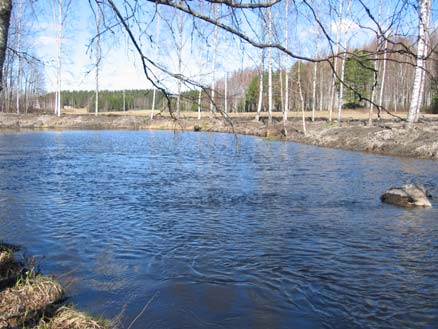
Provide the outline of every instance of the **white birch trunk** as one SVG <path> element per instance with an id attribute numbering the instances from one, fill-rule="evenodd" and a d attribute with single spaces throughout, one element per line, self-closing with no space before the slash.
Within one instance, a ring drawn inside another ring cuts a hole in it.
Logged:
<path id="1" fill-rule="evenodd" d="M 271 124 L 272 122 L 273 100 L 273 95 L 272 74 L 272 68 L 273 64 L 272 55 L 272 49 L 270 46 L 268 49 L 268 123 Z M 269 40 L 269 44 L 272 44 L 273 40 L 273 30 L 272 23 L 273 25 L 272 19 L 273 21 L 272 14 L 272 10 L 271 6 L 268 10 L 268 26 Z"/>
<path id="2" fill-rule="evenodd" d="M 288 72 L 289 68 L 289 62 L 288 57 L 286 57 L 285 82 L 284 108 L 283 115 L 283 122 L 286 123 L 288 119 L 289 105 L 289 76 Z M 288 31 L 289 21 L 289 0 L 285 0 L 285 48 L 288 49 L 289 45 L 289 35 Z"/>
<path id="3" fill-rule="evenodd" d="M 280 104 L 283 114 L 284 112 L 284 98 L 283 81 L 283 77 L 282 73 L 281 62 L 279 64 L 280 69 L 279 72 L 279 76 L 280 94 L 280 100 L 281 106 Z"/>
<path id="4" fill-rule="evenodd" d="M 411 102 L 407 118 L 408 124 L 411 125 L 418 120 L 418 114 L 422 101 L 422 94 L 423 86 L 425 81 L 423 71 L 425 68 L 425 56 L 427 53 L 427 32 L 431 8 L 432 0 L 423 0 L 421 4 L 421 8 L 419 22 L 419 38 L 417 48 L 417 54 L 415 74 L 414 85 L 413 85 Z"/>
<path id="5" fill-rule="evenodd" d="M 96 39 L 96 50 L 95 48 L 96 54 L 96 64 L 95 81 L 96 85 L 95 94 L 95 113 L 96 117 L 98 115 L 99 107 L 99 80 L 100 58 L 100 9 L 98 5 L 97 4 L 96 13 L 96 30 L 97 34 Z"/>
<path id="6" fill-rule="evenodd" d="M 158 60 L 159 54 L 160 26 L 160 21 L 161 19 L 159 14 L 157 11 L 156 35 L 155 57 L 157 61 Z M 156 96 L 157 90 L 155 86 L 154 86 L 153 90 L 152 107 L 150 119 L 153 120 L 156 103 Z M 157 10 L 158 12 L 158 8 L 157 6 Z"/>
<path id="7" fill-rule="evenodd" d="M 228 113 L 228 75 L 229 74 L 225 73 L 224 92 L 224 112 L 227 113 Z"/>
<path id="8" fill-rule="evenodd" d="M 336 91 L 336 79 L 338 58 L 337 58 L 339 51 L 339 47 L 340 31 L 342 19 L 343 7 L 343 0 L 339 0 L 339 16 L 340 14 L 338 25 L 337 23 L 336 42 L 335 54 L 334 63 L 334 71 L 332 76 L 332 80 L 330 96 L 329 109 L 329 119 L 330 123 L 332 121 L 332 117 L 335 99 Z"/>
<path id="9" fill-rule="evenodd" d="M 302 117 L 303 133 L 306 134 L 306 130 L 305 111 L 305 103 L 302 90 L 301 81 L 301 63 L 299 60 L 298 65 L 298 81 L 299 93 L 301 104 Z"/>
<path id="10" fill-rule="evenodd" d="M 264 49 L 261 49 L 261 65 L 259 75 L 259 91 L 258 104 L 257 109 L 256 116 L 255 120 L 258 121 L 260 120 L 260 114 L 262 109 L 263 101 L 263 92 L 264 92 L 263 88 L 264 82 L 263 83 L 264 75 Z"/>
<path id="11" fill-rule="evenodd" d="M 56 37 L 57 55 L 56 60 L 56 85 L 54 111 L 55 115 L 60 116 L 61 114 L 61 92 L 62 70 L 62 56 L 63 20 L 63 5 L 62 0 L 52 0 L 53 17 L 55 22 L 57 26 Z"/>
<path id="12" fill-rule="evenodd" d="M 374 103 L 377 84 L 378 78 L 378 64 L 377 57 L 374 61 L 374 68 L 376 72 L 374 75 L 373 87 L 372 89 L 371 100 L 369 110 L 369 115 L 368 126 L 372 126 L 372 119 L 374 107 Z M 382 0 L 379 0 L 379 15 L 378 22 L 380 27 L 382 28 L 381 24 L 382 20 Z M 379 35 L 376 41 L 376 52 L 378 51 L 380 39 L 381 36 Z"/>
<path id="13" fill-rule="evenodd" d="M 338 101 L 338 114 L 337 119 L 339 125 L 341 123 L 342 113 L 343 100 L 344 92 L 344 81 L 345 75 L 346 53 L 347 53 L 349 46 L 349 35 L 348 37 L 349 28 L 346 27 L 345 35 L 343 36 L 347 39 L 346 40 L 345 50 L 342 57 L 341 78 L 340 89 Z M 351 0 L 348 0 L 346 18 L 348 19 L 350 15 L 351 5 Z"/>
<path id="14" fill-rule="evenodd" d="M 216 76 L 216 58 L 217 54 L 218 32 L 218 27 L 216 24 L 214 27 L 213 54 L 212 67 L 212 76 L 211 89 L 210 110 L 213 114 L 216 111 L 215 100 Z M 218 20 L 218 6 L 214 4 L 213 3 L 214 16 L 214 20 Z"/>
<path id="15" fill-rule="evenodd" d="M 320 95 L 319 110 L 320 112 L 323 111 L 323 107 L 326 100 L 324 97 L 324 65 L 321 70 L 320 68 Z"/>
<path id="16" fill-rule="evenodd" d="M 201 101 L 202 93 L 202 89 L 199 90 L 198 99 L 198 120 L 201 120 Z"/>
<path id="17" fill-rule="evenodd" d="M 344 83 L 343 85 L 345 74 L 345 69 L 346 55 L 346 51 L 345 51 L 342 57 L 341 71 L 341 75 L 340 80 L 341 78 L 339 95 L 338 102 L 338 109 L 337 122 L 339 123 L 341 122 L 342 110 L 343 103 L 343 99 Z"/>
<path id="18" fill-rule="evenodd" d="M 316 104 L 316 99 L 317 91 L 316 93 L 317 85 L 317 79 L 318 63 L 316 62 L 314 63 L 313 80 L 313 93 L 312 112 L 312 122 L 316 121 L 315 120 Z"/>
<path id="19" fill-rule="evenodd" d="M 178 62 L 178 74 L 182 76 L 182 59 L 183 37 L 183 15 L 181 11 L 178 11 L 178 21 L 177 25 L 178 33 L 177 50 Z M 181 98 L 181 94 L 182 82 L 180 78 L 178 78 L 177 85 L 177 93 L 176 112 L 176 116 L 179 117 L 180 116 Z"/>
<path id="20" fill-rule="evenodd" d="M 387 53 L 388 41 L 389 40 L 385 39 L 384 47 L 383 62 L 382 74 L 380 91 L 379 98 L 379 107 L 381 108 L 383 105 L 383 99 L 385 84 L 386 77 L 387 57 Z"/>

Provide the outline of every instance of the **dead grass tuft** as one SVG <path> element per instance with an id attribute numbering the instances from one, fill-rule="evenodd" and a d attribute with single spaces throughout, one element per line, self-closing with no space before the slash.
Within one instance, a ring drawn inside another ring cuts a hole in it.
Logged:
<path id="1" fill-rule="evenodd" d="M 12 259 L 12 252 L 4 251 L 5 252 L 0 252 L 0 269 L 4 267 L 5 265 L 5 264 L 9 263 Z"/>
<path id="2" fill-rule="evenodd" d="M 14 261 L 14 251 L 15 251 L 14 247 L 6 245 L 0 243 L 0 291 L 7 287 L 13 286 L 16 282 L 18 277 L 22 274 L 23 268 L 23 263 Z"/>
<path id="3" fill-rule="evenodd" d="M 0 292 L 0 328 L 4 328 L 13 327 L 21 325 L 30 325 L 34 323 L 38 317 L 45 313 L 52 304 L 60 300 L 63 294 L 63 289 L 58 283 L 50 278 L 38 275 L 36 276 L 30 275 L 25 279 L 19 280 L 15 286 L 4 291 Z"/>
<path id="4" fill-rule="evenodd" d="M 103 321 L 98 320 L 94 319 L 90 316 L 83 313 L 72 308 L 66 306 L 59 308 L 54 317 L 48 321 L 41 321 L 37 329 L 98 329 L 111 328 L 110 324 Z"/>

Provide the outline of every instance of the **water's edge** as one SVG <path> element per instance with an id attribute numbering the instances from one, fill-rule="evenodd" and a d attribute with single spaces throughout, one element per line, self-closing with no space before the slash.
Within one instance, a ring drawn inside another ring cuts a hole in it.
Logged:
<path id="1" fill-rule="evenodd" d="M 50 131 L 71 130 L 175 130 L 230 133 L 256 136 L 274 140 L 288 141 L 324 147 L 385 155 L 417 158 L 422 159 L 438 160 L 438 121 L 430 120 L 424 123 L 420 123 L 409 129 L 405 128 L 403 122 L 391 120 L 383 120 L 373 127 L 367 127 L 365 121 L 353 120 L 343 122 L 341 126 L 322 120 L 306 123 L 306 134 L 303 133 L 302 123 L 296 119 L 291 119 L 285 125 L 281 122 L 275 122 L 270 125 L 250 119 L 243 119 L 225 120 L 219 117 L 204 118 L 200 120 L 193 118 L 183 118 L 176 120 L 170 118 L 158 117 L 153 120 L 146 116 L 122 115 L 67 115 L 60 117 L 49 115 L 19 115 L 2 113 L 0 117 L 0 132 L 4 133 L 34 130 Z"/>

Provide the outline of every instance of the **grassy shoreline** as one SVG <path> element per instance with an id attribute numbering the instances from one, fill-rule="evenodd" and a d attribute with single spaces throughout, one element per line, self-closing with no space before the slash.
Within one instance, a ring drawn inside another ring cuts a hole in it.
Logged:
<path id="1" fill-rule="evenodd" d="M 105 320 L 97 320 L 92 317 L 69 306 L 65 306 L 65 291 L 61 285 L 51 277 L 45 276 L 35 271 L 34 268 L 29 268 L 22 262 L 15 261 L 14 254 L 19 249 L 14 246 L 6 244 L 0 242 L 0 329 L 15 328 L 56 329 L 74 329 L 79 328 L 102 329 L 116 328 L 115 324 Z"/>

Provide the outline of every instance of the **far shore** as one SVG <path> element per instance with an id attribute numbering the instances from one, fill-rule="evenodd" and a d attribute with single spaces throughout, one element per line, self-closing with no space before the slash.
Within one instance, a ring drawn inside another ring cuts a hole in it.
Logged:
<path id="1" fill-rule="evenodd" d="M 150 111 L 135 111 L 100 113 L 96 116 L 83 110 L 70 109 L 65 111 L 61 117 L 47 114 L 18 114 L 0 113 L 0 132 L 12 132 L 30 130 L 108 130 L 115 129 L 138 130 L 175 130 L 231 133 L 253 135 L 275 140 L 291 141 L 327 147 L 395 156 L 402 156 L 438 160 L 438 115 L 423 115 L 419 123 L 407 129 L 403 120 L 384 114 L 380 120 L 374 119 L 372 127 L 368 127 L 368 112 L 364 110 L 352 110 L 344 111 L 341 123 L 335 121 L 329 122 L 327 112 L 317 112 L 314 123 L 310 120 L 311 112 L 306 113 L 306 133 L 304 133 L 301 118 L 301 113 L 292 112 L 286 125 L 281 122 L 282 114 L 277 112 L 273 116 L 273 124 L 268 124 L 266 113 L 262 114 L 260 121 L 254 121 L 255 113 L 245 113 L 231 114 L 225 117 L 217 113 L 213 115 L 204 113 L 199 121 L 196 112 L 182 112 L 177 121 L 167 113 L 158 112 L 151 121 Z M 406 113 L 400 113 L 400 117 L 405 117 Z"/>

